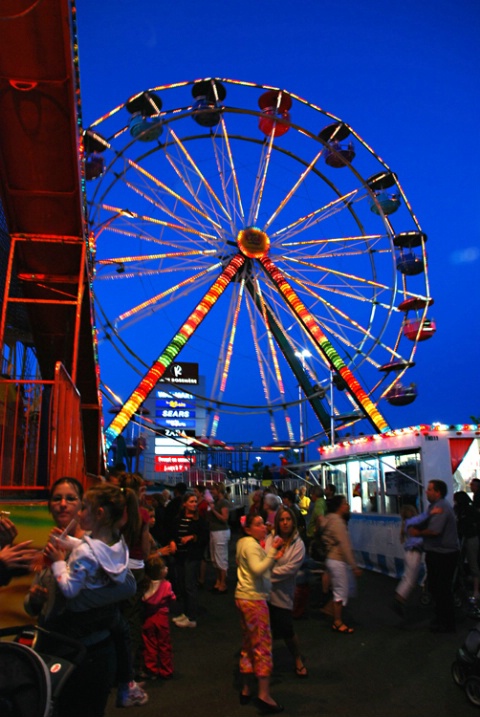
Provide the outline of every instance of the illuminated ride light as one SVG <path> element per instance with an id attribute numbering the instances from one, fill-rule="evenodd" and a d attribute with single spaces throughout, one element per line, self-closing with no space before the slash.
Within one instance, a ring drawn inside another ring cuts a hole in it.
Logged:
<path id="1" fill-rule="evenodd" d="M 390 430 L 384 433 L 357 437 L 346 440 L 339 441 L 339 443 L 319 446 L 318 450 L 320 455 L 333 453 L 340 447 L 347 448 L 363 444 L 372 443 L 387 443 L 391 439 L 413 435 L 418 436 L 429 436 L 433 434 L 440 434 L 444 433 L 448 436 L 452 434 L 461 435 L 465 433 L 473 433 L 477 436 L 480 435 L 480 426 L 467 424 L 450 425 L 438 423 L 434 423 L 430 425 L 425 424 Z"/>
<path id="2" fill-rule="evenodd" d="M 243 255 L 237 253 L 228 264 L 183 325 L 152 366 L 107 428 L 105 433 L 107 450 L 111 446 L 116 437 L 120 434 L 135 413 L 154 388 L 172 362 L 173 362 L 192 335 L 242 266 L 246 260 Z"/>
<path id="3" fill-rule="evenodd" d="M 299 318 L 326 358 L 329 364 L 344 381 L 349 392 L 375 428 L 382 433 L 387 432 L 390 428 L 381 414 L 327 338 L 317 323 L 315 319 L 302 302 L 291 286 L 269 258 L 264 257 L 259 260 L 276 285 L 281 293 L 292 309 Z"/>
<path id="4" fill-rule="evenodd" d="M 269 420 L 272 437 L 285 437 L 285 428 L 279 429 L 277 416 L 294 405 L 284 397 L 293 394 L 292 377 L 305 396 L 306 408 L 319 419 L 323 433 L 329 436 L 333 417 L 367 418 L 381 432 L 389 428 L 376 408 L 378 400 L 395 405 L 413 395 L 397 397 L 405 371 L 414 365 L 417 345 L 433 334 L 434 324 L 426 315 L 430 303 L 425 238 L 395 174 L 352 128 L 324 109 L 280 88 L 228 79 L 208 78 L 162 85 L 138 93 L 90 125 L 82 137 L 86 157 L 92 155 L 92 182 L 84 183 L 89 196 L 88 215 L 96 239 L 89 240 L 103 353 L 115 348 L 130 370 L 152 362 L 139 332 L 128 331 L 139 320 L 155 334 L 164 321 L 177 329 L 177 302 L 182 304 L 181 317 L 190 316 L 153 366 L 152 382 L 195 333 L 187 348 L 201 362 L 204 332 L 219 358 L 209 393 L 205 432 L 215 436 L 221 418 L 235 402 L 237 358 L 247 356 L 256 375 L 250 386 L 260 399 L 242 397 L 239 407 L 248 421 L 252 412 Z M 204 315 L 200 307 L 210 294 L 208 288 L 238 250 L 243 255 L 244 269 L 233 276 L 229 303 L 219 321 L 196 331 Z M 304 341 L 317 348 L 307 372 L 301 371 L 292 357 Z M 265 269 L 270 252 L 283 281 L 281 290 Z M 339 389 L 333 409 L 325 389 L 332 381 Z M 146 377 L 132 398 L 136 404 L 149 389 Z M 286 419 L 288 438 L 292 444 L 298 421 Z M 109 432 L 117 431 L 122 413 Z M 352 414 L 352 403 L 361 407 Z M 400 199 L 392 203 L 391 192 Z"/>
<path id="5" fill-rule="evenodd" d="M 244 286 L 243 280 L 242 282 L 236 304 L 229 337 L 225 359 L 224 366 L 221 375 L 219 393 L 219 399 L 222 400 L 226 387 L 233 353 L 234 341 L 238 323 L 238 318 L 242 302 Z M 211 429 L 211 437 L 215 438 L 217 433 L 220 417 L 217 412 L 214 416 Z"/>

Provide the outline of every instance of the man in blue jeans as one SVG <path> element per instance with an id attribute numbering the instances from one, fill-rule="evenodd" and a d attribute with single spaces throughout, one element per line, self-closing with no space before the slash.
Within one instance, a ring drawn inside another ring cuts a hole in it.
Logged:
<path id="1" fill-rule="evenodd" d="M 455 515 L 451 506 L 446 500 L 447 487 L 444 481 L 438 480 L 433 480 L 428 483 L 426 494 L 429 504 L 427 519 L 420 526 L 409 528 L 409 535 L 417 537 L 422 537 L 426 559 L 428 587 L 434 601 L 436 618 L 431 627 L 432 632 L 455 632 L 455 625 L 453 585 L 455 572 L 459 558 L 459 543 Z"/>

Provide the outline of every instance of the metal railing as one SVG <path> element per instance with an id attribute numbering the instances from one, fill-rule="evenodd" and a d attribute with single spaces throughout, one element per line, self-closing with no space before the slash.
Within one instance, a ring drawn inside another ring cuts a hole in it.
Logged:
<path id="1" fill-rule="evenodd" d="M 62 364 L 56 363 L 54 380 L 37 380 L 0 378 L 0 497 L 32 497 L 48 488 L 55 480 L 63 475 L 73 476 L 85 484 L 86 474 L 80 396 Z"/>

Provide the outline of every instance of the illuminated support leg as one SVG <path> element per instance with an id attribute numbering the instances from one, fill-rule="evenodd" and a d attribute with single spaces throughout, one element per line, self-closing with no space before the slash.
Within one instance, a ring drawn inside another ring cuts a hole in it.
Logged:
<path id="1" fill-rule="evenodd" d="M 353 374 L 327 338 L 313 316 L 304 305 L 294 290 L 274 264 L 266 255 L 258 258 L 267 273 L 274 282 L 281 294 L 292 310 L 298 317 L 327 360 L 332 369 L 345 381 L 346 388 L 359 407 L 370 421 L 374 428 L 381 434 L 391 430 L 385 420 Z"/>
<path id="2" fill-rule="evenodd" d="M 245 262 L 245 257 L 238 253 L 228 264 L 183 325 L 164 350 L 132 393 L 122 408 L 105 431 L 107 451 L 115 439 L 122 431 L 164 374 L 166 370 L 176 358 L 217 300 Z"/>

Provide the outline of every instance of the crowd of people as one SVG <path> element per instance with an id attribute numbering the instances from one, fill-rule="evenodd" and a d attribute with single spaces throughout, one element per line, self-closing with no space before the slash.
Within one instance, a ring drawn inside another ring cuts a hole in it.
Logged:
<path id="1" fill-rule="evenodd" d="M 48 542 L 40 555 L 28 540 L 14 545 L 18 533 L 8 514 L 0 516 L 0 586 L 16 575 L 35 569 L 34 578 L 25 600 L 25 609 L 47 632 L 41 638 L 49 648 L 49 631 L 81 643 L 87 655 L 70 677 L 58 703 L 58 715 L 103 717 L 111 688 L 115 686 L 117 707 L 142 706 L 148 702 L 147 680 L 170 679 L 174 673 L 174 659 L 170 629 L 195 629 L 199 623 L 199 591 L 205 588 L 207 562 L 211 561 L 216 579 L 209 591 L 220 596 L 228 594 L 229 543 L 231 538 L 230 506 L 223 483 L 189 489 L 181 482 L 173 490 L 147 496 L 145 481 L 138 475 L 115 470 L 106 482 L 99 482 L 84 493 L 82 485 L 73 478 L 61 478 L 51 486 L 48 506 L 54 524 Z M 300 679 L 310 676 L 293 623 L 305 611 L 315 576 L 335 633 L 350 636 L 355 629 L 343 621 L 343 609 L 355 591 L 355 578 L 360 575 L 348 533 L 349 506 L 345 496 L 337 494 L 334 485 L 309 487 L 279 495 L 273 487 L 253 492 L 249 509 L 241 521 L 242 534 L 236 545 L 236 582 L 234 597 L 242 633 L 239 665 L 241 705 L 255 700 L 261 714 L 276 714 L 284 709 L 270 693 L 270 679 L 273 667 L 272 640 L 282 639 L 291 655 L 293 672 Z M 401 614 L 416 583 L 424 555 L 429 587 L 436 608 L 433 629 L 440 632 L 454 630 L 453 579 L 461 548 L 472 573 L 473 599 L 479 598 L 479 541 L 480 511 L 464 491 L 454 494 L 454 510 L 445 499 L 446 487 L 442 481 L 431 481 L 426 490 L 429 508 L 419 516 L 413 506 L 402 507 L 401 539 L 405 549 L 405 574 L 396 589 L 394 605 Z"/>

